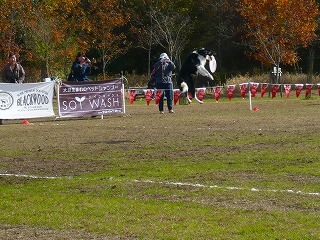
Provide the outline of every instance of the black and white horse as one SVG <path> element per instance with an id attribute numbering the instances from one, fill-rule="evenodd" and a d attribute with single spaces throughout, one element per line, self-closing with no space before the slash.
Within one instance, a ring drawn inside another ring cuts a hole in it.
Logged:
<path id="1" fill-rule="evenodd" d="M 191 75 L 198 74 L 208 77 L 213 80 L 212 72 L 213 74 L 216 70 L 217 65 L 216 60 L 211 51 L 202 47 L 201 49 L 194 51 L 188 55 L 186 59 L 181 68 L 177 82 L 177 83 L 181 90 L 181 93 L 186 93 L 189 102 L 192 102 L 188 96 L 188 92 L 200 103 L 204 103 L 198 99 L 196 95 L 195 90 L 194 82 Z M 209 65 L 209 72 L 205 66 L 208 61 Z"/>

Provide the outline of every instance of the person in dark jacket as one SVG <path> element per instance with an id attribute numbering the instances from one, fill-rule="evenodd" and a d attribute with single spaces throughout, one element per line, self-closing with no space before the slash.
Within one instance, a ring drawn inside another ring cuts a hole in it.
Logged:
<path id="1" fill-rule="evenodd" d="M 9 57 L 9 63 L 6 64 L 2 71 L 2 79 L 4 83 L 23 83 L 25 78 L 25 72 L 22 66 L 17 62 L 17 58 L 15 54 L 10 54 Z"/>
<path id="2" fill-rule="evenodd" d="M 72 65 L 72 72 L 74 80 L 75 81 L 84 82 L 89 80 L 87 77 L 88 74 L 91 74 L 91 61 L 87 58 L 83 52 L 79 52 L 75 60 Z"/>
<path id="3" fill-rule="evenodd" d="M 165 90 L 161 97 L 158 105 L 160 113 L 164 115 L 164 93 L 167 99 L 167 105 L 169 113 L 174 113 L 173 108 L 173 91 L 172 76 L 172 72 L 176 67 L 175 65 L 170 59 L 166 53 L 162 53 L 160 56 L 159 60 L 154 64 L 154 68 L 156 72 L 155 75 L 156 89 L 161 89 Z"/>
<path id="4" fill-rule="evenodd" d="M 17 58 L 15 54 L 10 54 L 9 57 L 9 61 L 5 66 L 2 71 L 2 81 L 5 83 L 16 83 L 21 84 L 24 82 L 25 78 L 25 72 L 23 67 L 17 62 Z M 4 124 L 3 123 L 3 121 L 1 118 L 0 120 L 0 125 Z"/>

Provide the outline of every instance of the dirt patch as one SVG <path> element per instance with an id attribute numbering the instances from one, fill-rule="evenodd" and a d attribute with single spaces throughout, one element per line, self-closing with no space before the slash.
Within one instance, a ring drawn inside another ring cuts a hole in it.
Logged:
<path id="1" fill-rule="evenodd" d="M 20 225 L 19 226 L 5 225 L 0 225 L 0 240 L 16 240 L 20 239 L 27 240 L 25 239 L 32 240 L 82 240 L 80 239 L 91 240 L 91 239 L 100 240 L 111 239 L 115 240 L 134 239 L 132 238 L 110 238 L 109 236 L 96 234 L 92 233 L 88 233 L 83 231 L 62 231 L 46 228 L 33 227 Z"/>
<path id="2" fill-rule="evenodd" d="M 274 152 L 278 148 L 300 148 L 309 157 L 308 161 L 316 161 L 320 159 L 311 159 L 307 154 L 308 141 L 312 142 L 316 139 L 320 124 L 318 104 L 311 104 L 306 101 L 287 100 L 289 101 L 266 101 L 254 102 L 261 110 L 253 113 L 249 111 L 247 102 L 230 102 L 195 104 L 175 107 L 176 114 L 168 114 L 160 115 L 156 106 L 149 106 L 136 104 L 127 107 L 127 113 L 120 116 L 107 116 L 103 119 L 95 118 L 52 120 L 54 119 L 40 119 L 30 120 L 30 125 L 23 125 L 17 120 L 6 120 L 1 127 L 0 138 L 4 139 L 1 147 L 0 168 L 0 173 L 17 174 L 54 177 L 71 176 L 77 176 L 87 173 L 96 173 L 112 167 L 113 162 L 109 158 L 117 158 L 121 161 L 132 161 L 136 162 L 150 160 L 154 158 L 169 161 L 174 158 L 184 159 L 186 155 L 195 164 L 202 164 L 197 156 L 212 156 L 212 162 L 216 160 L 214 155 L 224 156 L 261 151 L 267 149 Z M 240 198 L 235 201 L 234 196 L 229 196 L 227 192 L 225 196 L 217 196 L 213 194 L 202 197 L 146 195 L 131 197 L 139 199 L 153 199 L 169 201 L 186 201 L 198 203 L 207 206 L 217 206 L 229 208 L 239 208 L 248 210 L 269 211 L 281 208 L 285 211 L 305 211 L 311 213 L 317 212 L 318 208 L 304 207 L 289 199 L 284 199 L 288 204 L 278 203 L 276 199 L 269 199 L 261 197 L 259 202 L 254 198 L 250 199 Z M 38 227 L 22 226 L 0 225 L 0 239 L 132 239 L 136 238 L 132 236 L 122 238 L 112 237 L 75 230 L 69 231 L 63 231 Z M 236 182 L 244 179 L 248 181 L 268 181 L 270 175 L 248 170 L 232 171 L 226 170 L 213 174 L 209 170 L 203 174 L 190 174 L 186 180 L 192 180 L 196 182 L 214 182 L 221 185 L 227 180 Z M 293 173 L 287 176 L 271 176 L 270 182 L 284 180 L 299 184 L 320 183 L 319 177 L 312 174 L 303 176 Z M 0 177 L 0 183 L 4 185 L 22 183 L 35 180 L 31 178 Z M 308 160 L 302 160 L 298 157 L 289 164 L 304 164 Z M 227 142 L 238 140 L 240 142 L 230 146 Z M 254 143 L 250 141 L 250 137 L 257 139 Z M 166 150 L 158 151 L 157 146 Z M 304 140 L 304 144 L 300 145 L 300 139 Z M 319 150 L 314 145 L 312 151 Z M 230 167 L 235 163 L 229 160 Z M 301 136 L 293 141 L 294 136 Z M 245 145 L 241 141 L 249 141 Z M 264 139 L 259 143 L 259 137 Z"/>

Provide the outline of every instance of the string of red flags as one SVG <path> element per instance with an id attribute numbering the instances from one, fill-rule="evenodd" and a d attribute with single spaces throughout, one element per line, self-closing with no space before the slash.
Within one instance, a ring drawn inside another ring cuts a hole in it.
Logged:
<path id="1" fill-rule="evenodd" d="M 241 97 L 242 97 L 244 100 L 245 96 L 247 89 L 248 83 L 241 83 L 243 84 L 239 84 Z"/>
<path id="2" fill-rule="evenodd" d="M 227 87 L 227 91 L 228 99 L 231 100 L 234 94 L 235 88 L 236 85 L 230 85 Z"/>
<path id="3" fill-rule="evenodd" d="M 279 85 L 281 84 L 272 84 L 272 92 L 271 90 L 272 94 L 272 98 L 276 97 L 276 94 L 279 88 Z"/>
<path id="4" fill-rule="evenodd" d="M 153 98 L 153 89 L 147 89 L 149 90 L 144 90 L 146 102 L 147 102 L 147 105 L 150 105 L 150 103 Z"/>
<path id="5" fill-rule="evenodd" d="M 286 98 L 289 98 L 290 93 L 291 89 L 291 84 L 284 84 L 284 87 Z"/>
<path id="6" fill-rule="evenodd" d="M 214 97 L 216 101 L 217 102 L 218 102 L 221 94 L 222 87 L 220 86 L 215 87 L 213 89 Z"/>
<path id="7" fill-rule="evenodd" d="M 264 83 L 249 82 L 245 83 L 220 86 L 210 87 L 206 87 L 196 88 L 196 97 L 202 102 L 207 92 L 211 90 L 215 101 L 218 102 L 220 97 L 222 93 L 226 93 L 229 100 L 232 100 L 237 87 L 239 88 L 240 96 L 244 99 L 248 91 L 250 91 L 251 97 L 255 98 L 260 89 L 260 98 L 265 97 L 264 96 L 267 91 L 269 86 L 271 86 L 271 97 L 275 98 L 281 86 L 282 86 L 285 93 L 286 98 L 289 98 L 294 89 L 296 98 L 299 98 L 303 89 L 305 89 L 305 97 L 309 96 L 312 90 L 313 86 L 317 85 L 318 94 L 320 97 L 320 83 L 314 84 L 309 83 L 303 84 L 276 84 Z M 160 99 L 165 89 L 143 89 L 144 96 L 147 104 L 148 106 L 153 99 L 157 106 Z M 135 89 L 133 88 L 128 89 L 130 104 L 132 104 L 136 98 L 137 94 L 137 89 L 142 89 L 140 88 Z M 174 105 L 176 105 L 180 97 L 180 89 L 173 89 L 173 95 Z M 188 97 L 192 100 L 191 94 L 189 92 Z"/>
<path id="8" fill-rule="evenodd" d="M 174 105 L 176 105 L 180 97 L 180 90 L 179 89 L 175 89 L 174 94 Z"/>
<path id="9" fill-rule="evenodd" d="M 197 98 L 201 101 L 203 101 L 205 94 L 206 88 L 197 88 L 196 90 Z"/>
<path id="10" fill-rule="evenodd" d="M 154 97 L 156 105 L 158 105 L 161 97 L 163 93 L 163 90 L 155 90 L 155 96 Z"/>
<path id="11" fill-rule="evenodd" d="M 132 105 L 136 97 L 137 90 L 133 89 L 130 89 L 129 92 L 129 100 L 131 105 Z"/>
<path id="12" fill-rule="evenodd" d="M 268 85 L 270 84 L 266 83 L 262 83 L 261 86 L 261 91 L 260 92 L 262 98 L 267 91 Z"/>
<path id="13" fill-rule="evenodd" d="M 305 95 L 306 97 L 309 96 L 310 93 L 313 86 L 313 84 L 306 84 L 306 91 Z"/>
<path id="14" fill-rule="evenodd" d="M 303 84 L 295 84 L 296 92 L 296 97 L 298 98 L 302 90 L 303 86 Z"/>
<path id="15" fill-rule="evenodd" d="M 251 83 L 250 86 L 251 96 L 254 97 L 255 97 L 256 93 L 258 89 L 259 83 Z"/>

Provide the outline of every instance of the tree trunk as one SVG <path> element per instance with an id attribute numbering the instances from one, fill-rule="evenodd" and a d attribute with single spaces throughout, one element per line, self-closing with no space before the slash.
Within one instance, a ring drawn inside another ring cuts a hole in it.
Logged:
<path id="1" fill-rule="evenodd" d="M 151 44 L 148 49 L 148 76 L 150 79 L 151 71 Z"/>
<path id="2" fill-rule="evenodd" d="M 276 83 L 279 84 L 280 84 L 280 91 L 279 89 L 280 93 L 281 98 L 282 96 L 282 89 L 281 76 L 282 72 L 281 74 L 279 64 L 277 64 L 276 69 Z"/>
<path id="3" fill-rule="evenodd" d="M 46 61 L 41 61 L 41 82 L 45 77 L 46 79 L 47 71 L 47 65 Z"/>
<path id="4" fill-rule="evenodd" d="M 314 51 L 313 47 L 310 47 L 309 50 L 308 62 L 307 79 L 307 83 L 312 83 L 313 72 L 314 64 Z"/>

